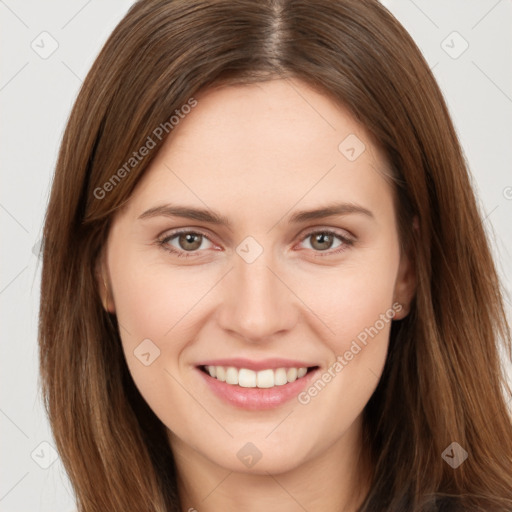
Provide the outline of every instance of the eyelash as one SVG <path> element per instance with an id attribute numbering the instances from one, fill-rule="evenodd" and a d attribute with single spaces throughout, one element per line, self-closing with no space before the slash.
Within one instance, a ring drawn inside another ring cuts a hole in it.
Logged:
<path id="1" fill-rule="evenodd" d="M 300 242 L 304 242 L 308 238 L 315 234 L 324 234 L 331 235 L 339 239 L 342 243 L 337 249 L 328 251 L 312 251 L 315 253 L 315 257 L 324 257 L 338 254 L 346 250 L 354 244 L 354 240 L 342 235 L 335 231 L 330 229 L 317 229 L 309 232 L 301 238 Z M 163 237 L 158 239 L 157 243 L 162 249 L 179 257 L 195 257 L 199 250 L 193 251 L 178 251 L 167 243 L 181 234 L 188 234 L 201 235 L 209 241 L 213 243 L 207 235 L 199 230 L 178 230 L 166 235 Z"/>

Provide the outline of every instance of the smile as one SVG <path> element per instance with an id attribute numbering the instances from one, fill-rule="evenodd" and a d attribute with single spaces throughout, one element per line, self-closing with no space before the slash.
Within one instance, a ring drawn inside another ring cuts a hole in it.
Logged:
<path id="1" fill-rule="evenodd" d="M 202 370 L 217 380 L 234 386 L 238 386 L 246 388 L 271 388 L 275 386 L 281 386 L 295 381 L 306 375 L 308 368 L 304 367 L 294 368 L 296 367 L 287 368 L 267 369 L 256 371 L 250 369 L 233 367 L 215 366 L 201 366 Z"/>

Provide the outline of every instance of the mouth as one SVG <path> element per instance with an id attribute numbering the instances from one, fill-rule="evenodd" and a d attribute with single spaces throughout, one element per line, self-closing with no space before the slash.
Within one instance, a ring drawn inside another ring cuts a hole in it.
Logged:
<path id="1" fill-rule="evenodd" d="M 228 385 L 240 388 L 250 388 L 265 389 L 281 387 L 303 379 L 305 376 L 319 368 L 319 366 L 301 367 L 291 367 L 269 368 L 257 371 L 243 367 L 239 368 L 232 366 L 204 365 L 199 365 L 198 369 L 213 379 Z"/>
<path id="2" fill-rule="evenodd" d="M 263 368 L 256 370 L 240 367 L 202 364 L 196 367 L 197 374 L 201 377 L 205 385 L 204 392 L 208 396 L 210 392 L 224 403 L 237 408 L 251 411 L 275 409 L 297 397 L 313 380 L 320 371 L 320 366 L 303 366 L 268 368 Z"/>

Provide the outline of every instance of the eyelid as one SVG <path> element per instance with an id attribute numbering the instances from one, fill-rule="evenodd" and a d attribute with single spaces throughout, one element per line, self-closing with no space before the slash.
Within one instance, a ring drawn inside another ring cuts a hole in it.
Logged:
<path id="1" fill-rule="evenodd" d="M 166 251 L 178 256 L 187 257 L 194 257 L 204 252 L 204 250 L 188 251 L 181 250 L 168 244 L 170 240 L 182 234 L 197 234 L 202 236 L 208 240 L 214 246 L 218 246 L 212 239 L 211 235 L 201 228 L 190 227 L 188 228 L 177 228 L 173 230 L 167 230 L 157 237 L 156 244 Z"/>
<path id="2" fill-rule="evenodd" d="M 340 230 L 336 228 L 316 226 L 315 227 L 309 228 L 307 232 L 303 234 L 300 239 L 299 244 L 303 242 L 312 235 L 318 233 L 322 233 L 336 236 L 341 241 L 341 245 L 334 249 L 330 249 L 323 251 L 312 251 L 314 257 L 326 257 L 336 255 L 343 252 L 352 246 L 356 242 L 356 237 L 347 231 L 346 230 Z M 339 232 L 343 231 L 343 233 Z"/>
<path id="3" fill-rule="evenodd" d="M 341 238 L 346 240 L 355 241 L 356 237 L 348 231 L 344 229 L 322 226 L 316 226 L 308 228 L 302 235 L 301 240 L 302 242 L 306 238 L 312 234 L 317 233 L 326 233 L 333 234 Z"/>
<path id="4" fill-rule="evenodd" d="M 182 234 L 188 234 L 192 233 L 201 235 L 216 247 L 218 245 L 212 239 L 211 235 L 201 228 L 191 227 L 185 228 L 177 228 L 173 230 L 169 230 L 158 236 L 156 242 L 165 250 L 178 256 L 187 257 L 196 257 L 206 250 L 184 251 L 168 245 L 169 240 L 174 238 Z M 341 246 L 333 250 L 319 251 L 311 251 L 318 257 L 333 255 L 342 252 L 352 245 L 356 239 L 352 234 L 345 230 L 329 227 L 315 226 L 309 228 L 302 234 L 298 243 L 302 243 L 310 236 L 317 233 L 325 233 L 338 237 L 342 242 Z"/>
<path id="5" fill-rule="evenodd" d="M 206 238 L 211 242 L 214 243 L 212 239 L 213 237 L 205 230 L 201 228 L 191 227 L 185 228 L 178 228 L 164 231 L 162 234 L 158 235 L 157 240 L 161 241 L 172 238 L 177 235 L 188 233 L 200 234 Z"/>

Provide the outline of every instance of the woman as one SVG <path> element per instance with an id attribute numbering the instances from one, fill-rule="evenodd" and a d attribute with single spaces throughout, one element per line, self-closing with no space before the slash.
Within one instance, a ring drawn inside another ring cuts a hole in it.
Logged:
<path id="1" fill-rule="evenodd" d="M 83 84 L 64 134 L 46 219 L 41 303 L 40 352 L 44 397 L 56 441 L 82 511 L 126 510 L 177 511 L 248 510 L 443 511 L 512 510 L 512 426 L 502 386 L 510 396 L 497 351 L 501 340 L 510 354 L 510 339 L 497 278 L 460 147 L 442 95 L 424 59 L 405 29 L 376 1 L 191 1 L 141 0 L 134 5 L 110 37 Z"/>

